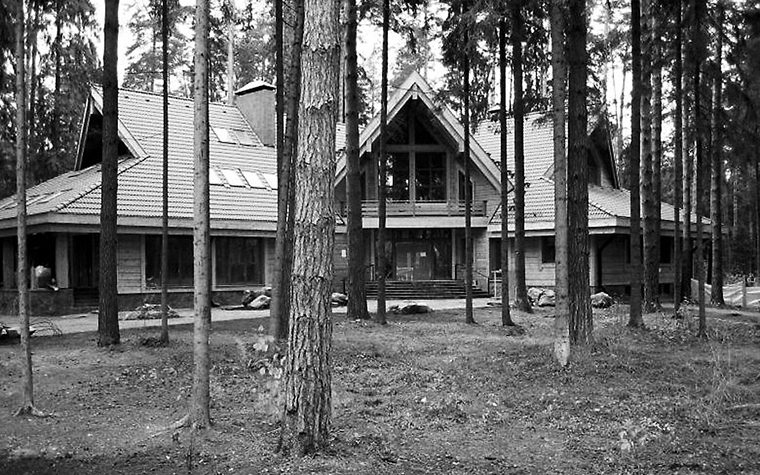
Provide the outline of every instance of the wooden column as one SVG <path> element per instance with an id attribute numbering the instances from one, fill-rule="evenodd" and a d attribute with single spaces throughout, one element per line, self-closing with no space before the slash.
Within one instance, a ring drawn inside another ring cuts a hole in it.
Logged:
<path id="1" fill-rule="evenodd" d="M 60 233 L 55 236 L 55 276 L 56 282 L 59 288 L 70 288 L 69 242 L 70 242 L 69 234 Z"/>
<path id="2" fill-rule="evenodd" d="M 15 288 L 15 259 L 14 240 L 10 238 L 6 238 L 2 240 L 3 284 L 3 290 L 9 290 Z"/>

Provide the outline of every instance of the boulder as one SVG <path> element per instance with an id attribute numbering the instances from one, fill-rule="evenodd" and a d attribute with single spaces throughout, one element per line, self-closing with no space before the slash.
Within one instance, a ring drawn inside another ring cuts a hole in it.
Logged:
<path id="1" fill-rule="evenodd" d="M 555 294 L 554 290 L 546 289 L 540 296 L 537 303 L 539 307 L 551 306 L 555 306 Z"/>
<path id="2" fill-rule="evenodd" d="M 127 320 L 136 320 L 159 319 L 161 318 L 161 305 L 159 304 L 145 303 L 123 316 L 122 319 Z M 177 318 L 179 315 L 175 310 L 169 307 L 168 312 L 168 318 Z"/>
<path id="3" fill-rule="evenodd" d="M 257 310 L 268 309 L 270 306 L 271 301 L 271 297 L 264 295 L 259 295 L 249 305 L 251 309 Z"/>
<path id="4" fill-rule="evenodd" d="M 348 302 L 348 297 L 344 294 L 337 292 L 333 292 L 331 296 L 331 299 L 332 305 L 337 306 L 346 306 Z"/>
<path id="5" fill-rule="evenodd" d="M 257 297 L 262 296 L 271 297 L 271 293 L 272 289 L 270 286 L 265 286 L 258 289 L 250 290 L 244 290 L 241 302 L 243 306 L 247 306 L 251 304 Z"/>
<path id="6" fill-rule="evenodd" d="M 536 305 L 540 297 L 544 292 L 544 289 L 537 288 L 533 287 L 532 287 L 527 290 L 528 297 L 532 305 Z"/>
<path id="7" fill-rule="evenodd" d="M 590 296 L 591 304 L 592 308 L 607 308 L 611 306 L 614 302 L 614 301 L 610 295 L 604 292 L 599 292 L 594 294 Z"/>
<path id="8" fill-rule="evenodd" d="M 409 302 L 403 302 L 403 303 L 396 305 L 391 306 L 389 309 L 392 313 L 397 314 L 401 314 L 405 315 L 412 314 L 419 314 L 430 313 L 434 310 L 425 303 Z"/>

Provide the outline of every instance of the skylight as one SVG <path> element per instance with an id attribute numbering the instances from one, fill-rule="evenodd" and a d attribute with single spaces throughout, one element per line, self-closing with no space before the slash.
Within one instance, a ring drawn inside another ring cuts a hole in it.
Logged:
<path id="1" fill-rule="evenodd" d="M 258 188 L 265 189 L 266 187 L 257 173 L 253 171 L 242 170 L 242 174 L 248 183 L 252 188 Z"/>
<path id="2" fill-rule="evenodd" d="M 262 173 L 262 175 L 266 181 L 272 189 L 277 189 L 277 175 L 275 174 Z"/>
<path id="3" fill-rule="evenodd" d="M 245 187 L 246 185 L 238 173 L 236 169 L 221 169 L 222 173 L 229 184 L 229 185 L 237 187 Z"/>
<path id="4" fill-rule="evenodd" d="M 237 138 L 238 142 L 242 145 L 249 146 L 254 146 L 255 144 L 253 138 L 250 133 L 244 130 L 235 129 L 232 131 Z"/>
<path id="5" fill-rule="evenodd" d="M 223 185 L 224 183 L 220 177 L 215 169 L 211 168 L 210 170 L 209 168 L 209 183 L 212 185 Z"/>
<path id="6" fill-rule="evenodd" d="M 237 139 L 233 135 L 229 129 L 223 128 L 218 128 L 214 127 L 213 130 L 217 137 L 220 142 L 226 143 L 237 144 Z"/>

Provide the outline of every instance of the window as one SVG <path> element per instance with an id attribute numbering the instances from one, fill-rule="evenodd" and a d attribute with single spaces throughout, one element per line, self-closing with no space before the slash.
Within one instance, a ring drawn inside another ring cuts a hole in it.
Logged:
<path id="1" fill-rule="evenodd" d="M 416 199 L 419 201 L 446 201 L 446 157 L 445 153 L 427 152 L 428 153 L 418 152 L 415 158 L 415 173 Z"/>
<path id="2" fill-rule="evenodd" d="M 245 187 L 245 182 L 241 178 L 236 169 L 222 169 L 221 171 L 226 179 L 230 186 L 237 187 Z"/>
<path id="3" fill-rule="evenodd" d="M 541 237 L 541 260 L 542 264 L 554 263 L 556 250 L 555 245 L 555 240 L 553 236 L 547 237 Z"/>
<path id="4" fill-rule="evenodd" d="M 238 142 L 242 145 L 250 146 L 254 146 L 255 144 L 254 140 L 250 133 L 244 130 L 234 129 L 232 131 L 236 138 Z"/>
<path id="5" fill-rule="evenodd" d="M 660 264 L 671 264 L 673 261 L 673 257 L 672 248 L 674 243 L 672 238 L 664 236 L 660 238 Z"/>
<path id="6" fill-rule="evenodd" d="M 191 236 L 169 236 L 168 247 L 168 264 L 169 272 L 167 278 L 169 287 L 189 287 L 193 285 L 193 245 Z M 145 236 L 145 265 L 146 287 L 151 288 L 159 288 L 161 284 L 161 236 Z"/>
<path id="7" fill-rule="evenodd" d="M 252 188 L 266 188 L 266 187 L 257 173 L 253 171 L 242 170 L 241 172 L 248 183 Z"/>
<path id="8" fill-rule="evenodd" d="M 247 285 L 264 283 L 264 262 L 263 243 L 260 238 L 219 238 L 215 239 L 216 259 L 216 282 L 220 285 Z"/>
<path id="9" fill-rule="evenodd" d="M 410 178 L 409 157 L 409 153 L 390 153 L 386 155 L 386 192 L 388 200 L 399 201 L 406 201 L 410 200 L 410 193 L 409 186 Z"/>
<path id="10" fill-rule="evenodd" d="M 460 202 L 465 202 L 465 175 L 463 171 L 460 171 L 458 175 L 458 198 Z M 470 198 L 471 202 L 474 201 L 474 184 L 471 176 L 470 183 Z"/>
<path id="11" fill-rule="evenodd" d="M 233 135 L 230 130 L 224 128 L 220 128 L 214 127 L 213 130 L 219 141 L 223 143 L 227 143 L 236 144 L 237 140 Z"/>

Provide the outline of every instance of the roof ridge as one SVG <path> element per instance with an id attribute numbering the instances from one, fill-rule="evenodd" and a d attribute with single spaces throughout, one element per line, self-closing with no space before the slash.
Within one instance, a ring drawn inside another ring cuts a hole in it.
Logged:
<path id="1" fill-rule="evenodd" d="M 93 192 L 97 189 L 102 187 L 102 180 L 96 180 L 95 182 L 81 192 L 76 194 L 72 199 L 60 203 L 53 208 L 54 212 L 60 211 L 72 205 L 79 200 Z M 133 163 L 126 165 L 122 169 L 117 171 L 117 177 L 143 161 L 150 157 L 150 154 L 143 157 L 131 157 L 124 160 L 121 165 L 129 160 L 134 160 Z M 97 177 L 97 171 L 94 175 Z M 102 163 L 97 164 L 102 166 Z"/>
<path id="2" fill-rule="evenodd" d="M 135 93 L 144 95 L 155 96 L 161 98 L 163 97 L 163 93 L 148 91 L 132 88 L 119 87 L 119 93 L 125 92 L 126 93 Z M 169 99 L 173 99 L 186 102 L 194 102 L 193 98 L 170 93 L 168 95 Z M 229 104 L 225 101 L 209 101 L 209 104 L 225 106 L 237 109 L 237 107 L 233 104 Z M 91 86 L 95 89 L 102 91 L 102 85 L 98 84 Z"/>

